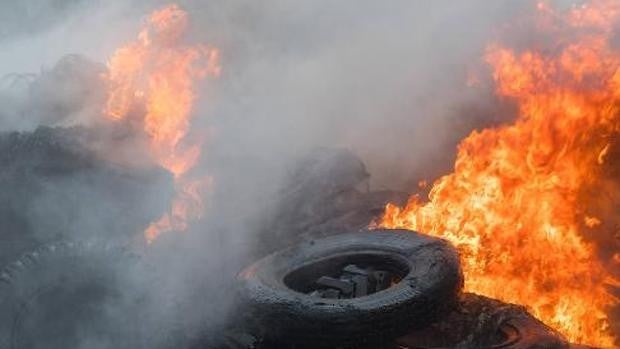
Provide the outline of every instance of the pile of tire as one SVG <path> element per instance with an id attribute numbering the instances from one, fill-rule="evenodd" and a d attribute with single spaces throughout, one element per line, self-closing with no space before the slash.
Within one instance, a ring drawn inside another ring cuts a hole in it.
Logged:
<path id="1" fill-rule="evenodd" d="M 166 205 L 162 198 L 171 197 L 173 189 L 171 174 L 154 164 L 141 166 L 123 166 L 102 156 L 99 152 L 109 137 L 123 138 L 122 129 L 111 135 L 100 135 L 105 131 L 79 127 L 40 127 L 32 131 L 14 132 L 0 132 L 0 222 L 0 268 L 41 245 L 61 240 L 79 240 L 103 237 L 107 240 L 121 243 L 130 242 L 165 211 Z"/>
<path id="2" fill-rule="evenodd" d="M 480 296 L 462 293 L 463 278 L 456 250 L 446 241 L 408 230 L 368 230 L 348 233 L 307 241 L 269 255 L 246 268 L 238 274 L 238 292 L 245 330 L 255 338 L 254 348 L 408 348 L 426 349 L 435 348 L 510 348 L 514 349 L 555 348 L 567 348 L 568 344 L 560 335 L 527 313 L 524 308 L 507 304 Z M 311 280 L 324 273 L 329 273 L 326 265 L 342 265 L 366 258 L 382 260 L 404 270 L 400 278 L 388 288 L 375 293 L 355 298 L 322 298 L 306 290 L 308 284 L 299 283 L 305 278 Z"/>

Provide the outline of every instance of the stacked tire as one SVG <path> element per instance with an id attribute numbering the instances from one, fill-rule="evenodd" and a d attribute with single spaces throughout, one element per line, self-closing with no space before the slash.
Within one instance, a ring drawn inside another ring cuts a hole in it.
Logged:
<path id="1" fill-rule="evenodd" d="M 402 230 L 374 230 L 341 234 L 304 242 L 261 259 L 238 274 L 239 294 L 247 328 L 260 348 L 387 348 L 433 349 L 450 348 L 561 349 L 569 347 L 565 338 L 529 314 L 525 308 L 473 294 L 462 293 L 463 278 L 457 252 L 448 242 L 412 231 Z M 345 265 L 354 260 L 360 261 L 366 258 L 384 261 L 404 271 L 398 281 L 385 290 L 357 298 L 338 299 L 317 297 L 317 293 L 308 292 L 308 285 L 322 273 L 333 274 L 325 265 Z M 311 281 L 301 282 L 304 278 Z"/>

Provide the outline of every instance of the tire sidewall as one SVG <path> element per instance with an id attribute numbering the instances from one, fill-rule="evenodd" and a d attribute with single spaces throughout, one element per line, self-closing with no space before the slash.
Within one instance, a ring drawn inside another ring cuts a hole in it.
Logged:
<path id="1" fill-rule="evenodd" d="M 315 241 L 307 241 L 283 251 L 274 253 L 247 268 L 239 274 L 241 299 L 247 304 L 255 326 L 268 330 L 261 335 L 284 338 L 294 341 L 318 341 L 324 336 L 329 341 L 358 339 L 365 342 L 370 338 L 390 337 L 394 338 L 412 327 L 425 325 L 455 304 L 462 285 L 462 276 L 457 253 L 447 242 L 411 231 L 399 230 L 382 230 L 378 231 L 365 231 L 338 235 Z M 338 255 L 360 253 L 376 253 L 387 254 L 404 261 L 408 264 L 409 272 L 399 283 L 386 290 L 360 298 L 336 300 L 317 298 L 291 290 L 283 282 L 284 277 L 292 271 L 303 266 Z"/>

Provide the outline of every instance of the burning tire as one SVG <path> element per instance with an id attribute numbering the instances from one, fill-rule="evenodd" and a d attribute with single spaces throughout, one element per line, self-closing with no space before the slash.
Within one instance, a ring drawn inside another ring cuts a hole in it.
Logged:
<path id="1" fill-rule="evenodd" d="M 297 345 L 324 346 L 333 347 L 339 345 L 359 347 L 378 344 L 395 338 L 413 328 L 426 326 L 445 313 L 456 303 L 462 284 L 462 277 L 457 253 L 447 242 L 411 231 L 399 230 L 383 230 L 343 234 L 309 242 L 270 255 L 243 270 L 238 276 L 242 302 L 249 307 L 252 327 L 259 336 Z"/>
<path id="2" fill-rule="evenodd" d="M 563 349 L 568 348 L 567 341 L 559 334 L 528 313 L 524 307 L 508 304 L 492 299 L 474 294 L 467 293 L 462 296 L 458 306 L 449 314 L 425 328 L 414 331 L 396 341 L 400 348 L 431 349 L 464 348 L 485 348 L 492 349 L 496 348 L 511 349 Z"/>
<path id="3" fill-rule="evenodd" d="M 0 348 L 80 348 L 85 347 L 142 348 L 139 325 L 145 322 L 136 306 L 141 302 L 132 279 L 137 274 L 129 272 L 139 270 L 138 258 L 121 249 L 95 243 L 59 243 L 47 245 L 26 255 L 0 272 Z"/>

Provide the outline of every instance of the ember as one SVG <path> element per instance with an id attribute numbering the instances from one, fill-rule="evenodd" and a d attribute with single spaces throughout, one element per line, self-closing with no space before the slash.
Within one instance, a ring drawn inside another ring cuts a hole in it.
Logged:
<path id="1" fill-rule="evenodd" d="M 543 2 L 538 5 L 535 27 L 547 37 L 554 37 L 553 44 L 529 49 L 513 49 L 495 43 L 488 46 L 485 59 L 492 67 L 498 95 L 514 100 L 519 105 L 519 117 L 511 124 L 473 132 L 460 143 L 453 173 L 440 178 L 434 183 L 426 203 L 414 194 L 406 207 L 388 204 L 379 226 L 413 229 L 450 240 L 460 250 L 464 270 L 466 291 L 494 297 L 507 302 L 526 305 L 535 316 L 561 332 L 571 341 L 601 346 L 613 346 L 615 338 L 610 328 L 610 308 L 618 305 L 618 300 L 607 291 L 606 284 L 617 284 L 610 268 L 618 268 L 617 255 L 600 253 L 592 237 L 596 233 L 605 234 L 600 227 L 612 227 L 615 218 L 600 214 L 601 201 L 620 197 L 617 187 L 606 184 L 615 159 L 610 155 L 619 145 L 617 141 L 620 128 L 620 53 L 614 41 L 614 30 L 620 23 L 620 3 L 612 0 L 597 0 L 564 13 L 556 12 Z M 607 199 L 596 195 L 605 190 Z"/>

